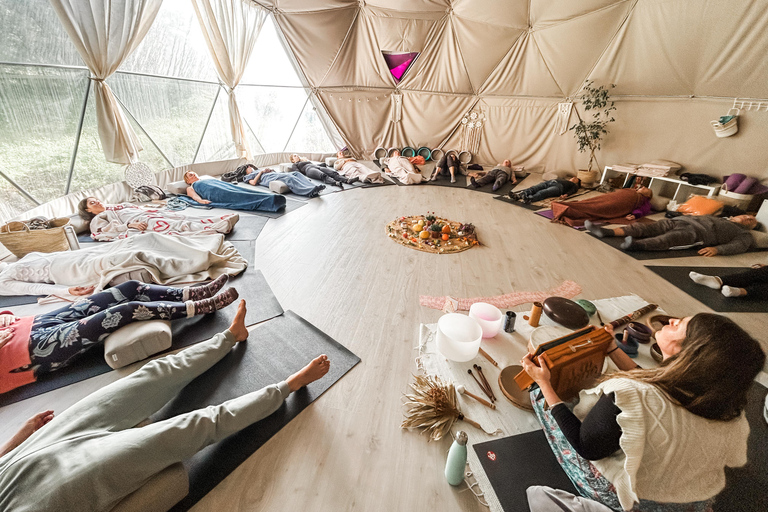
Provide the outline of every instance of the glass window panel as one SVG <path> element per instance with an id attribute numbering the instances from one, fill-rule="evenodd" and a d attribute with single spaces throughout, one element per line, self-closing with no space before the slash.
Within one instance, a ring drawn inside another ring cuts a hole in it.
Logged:
<path id="1" fill-rule="evenodd" d="M 229 117 L 228 100 L 227 94 L 222 90 L 218 97 L 214 110 L 207 128 L 195 162 L 200 162 L 224 160 L 236 158 L 235 148 L 231 136 Z"/>
<path id="2" fill-rule="evenodd" d="M 2 19 L 2 30 L 0 30 L 0 61 L 9 62 L 84 66 L 83 62 L 51 5 L 49 0 L 0 0 L 0 19 Z"/>
<path id="3" fill-rule="evenodd" d="M 4 223 L 13 218 L 21 215 L 23 220 L 23 213 L 33 208 L 37 205 L 25 197 L 14 187 L 2 177 L 0 177 L 0 223 Z M 4 249 L 0 246 L 0 253 Z"/>
<path id="4" fill-rule="evenodd" d="M 119 70 L 166 76 L 182 77 L 199 80 L 218 81 L 210 56 L 191 2 L 187 0 L 164 0 L 156 19 L 142 42 L 121 66 Z"/>
<path id="5" fill-rule="evenodd" d="M 106 161 L 98 132 L 95 103 L 91 93 L 86 110 L 73 176 L 70 192 L 91 188 L 99 187 L 108 184 L 123 181 L 124 177 L 124 165 Z M 154 173 L 171 167 L 137 124 L 127 115 L 144 149 L 139 153 L 139 159 L 150 167 Z"/>
<path id="6" fill-rule="evenodd" d="M 41 203 L 60 197 L 65 191 L 79 118 L 86 89 L 89 85 L 88 72 L 84 70 L 7 65 L 0 67 L 0 161 L 6 174 Z"/>
<path id="7" fill-rule="evenodd" d="M 281 43 L 277 34 L 271 13 L 265 21 L 256 43 L 249 62 L 240 83 L 247 84 L 295 86 L 299 87 L 303 85 Z"/>
<path id="8" fill-rule="evenodd" d="M 239 86 L 237 90 L 238 104 L 242 115 L 246 120 L 266 152 L 282 152 L 308 97 L 304 89 L 256 86 Z"/>
<path id="9" fill-rule="evenodd" d="M 112 88 L 118 98 L 138 121 L 146 132 L 175 166 L 191 163 L 204 129 L 206 121 L 218 89 L 218 85 L 172 79 L 159 78 L 122 74 L 118 72 L 109 81 Z"/>
<path id="10" fill-rule="evenodd" d="M 334 144 L 328 136 L 319 118 L 315 108 L 310 101 L 306 105 L 300 119 L 286 148 L 285 151 L 301 153 L 304 152 L 335 152 Z"/>

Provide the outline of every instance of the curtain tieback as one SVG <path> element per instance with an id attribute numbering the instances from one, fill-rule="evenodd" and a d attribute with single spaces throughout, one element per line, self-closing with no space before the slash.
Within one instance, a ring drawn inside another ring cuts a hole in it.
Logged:
<path id="1" fill-rule="evenodd" d="M 89 76 L 89 79 L 96 82 L 101 82 L 102 84 L 105 80 L 105 79 L 92 76 Z"/>

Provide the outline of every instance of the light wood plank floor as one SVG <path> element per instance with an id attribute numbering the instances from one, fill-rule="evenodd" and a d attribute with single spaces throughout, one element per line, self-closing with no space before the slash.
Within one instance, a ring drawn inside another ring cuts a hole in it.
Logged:
<path id="1" fill-rule="evenodd" d="M 284 308 L 293 310 L 359 355 L 363 361 L 267 443 L 194 508 L 198 511 L 406 511 L 417 510 L 486 511 L 465 488 L 452 489 L 443 478 L 444 457 L 451 442 L 428 443 L 425 437 L 399 428 L 402 417 L 401 398 L 414 372 L 419 323 L 434 323 L 441 313 L 418 305 L 419 294 L 465 297 L 495 295 L 518 291 L 547 290 L 570 278 L 582 285 L 584 298 L 597 299 L 633 293 L 658 304 L 672 315 L 688 315 L 709 310 L 647 269 L 641 263 L 575 230 L 552 223 L 526 210 L 496 201 L 492 195 L 432 186 L 403 187 L 391 186 L 328 195 L 267 224 L 256 244 L 255 266 L 261 269 Z M 424 213 L 429 210 L 458 221 L 475 223 L 483 246 L 455 255 L 432 255 L 411 250 L 389 241 L 383 226 L 399 215 Z M 62 410 L 92 390 L 134 369 L 128 369 L 89 380 L 0 410 L 0 436 L 7 437 L 30 415 L 47 407 Z M 753 254 L 731 257 L 654 260 L 652 264 L 746 266 L 759 260 Z M 764 314 L 732 314 L 732 318 L 767 345 Z M 524 186 L 536 184 L 529 177 Z"/>

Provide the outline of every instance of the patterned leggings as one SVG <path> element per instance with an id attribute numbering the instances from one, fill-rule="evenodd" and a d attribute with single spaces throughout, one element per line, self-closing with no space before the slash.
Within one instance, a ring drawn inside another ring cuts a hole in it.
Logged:
<path id="1" fill-rule="evenodd" d="M 74 359 L 92 347 L 101 343 L 108 335 L 131 322 L 156 319 L 168 320 L 187 317 L 187 307 L 183 300 L 183 289 L 143 283 L 136 281 L 128 281 L 51 312 L 35 316 L 31 327 L 29 346 L 31 366 L 23 369 L 34 369 L 36 375 L 56 370 L 67 365 Z"/>

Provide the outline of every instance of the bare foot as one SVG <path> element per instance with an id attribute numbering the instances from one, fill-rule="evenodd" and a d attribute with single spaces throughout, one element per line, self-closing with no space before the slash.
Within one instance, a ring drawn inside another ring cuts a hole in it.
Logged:
<path id="1" fill-rule="evenodd" d="M 330 366 L 330 362 L 325 354 L 323 354 L 314 359 L 307 365 L 296 373 L 289 377 L 287 380 L 291 393 L 321 378 L 328 373 Z"/>
<path id="2" fill-rule="evenodd" d="M 245 318 L 247 310 L 246 307 L 246 301 L 242 298 L 238 304 L 238 308 L 234 318 L 228 330 L 235 336 L 236 342 L 240 342 L 247 339 L 249 332 L 245 325 Z"/>

